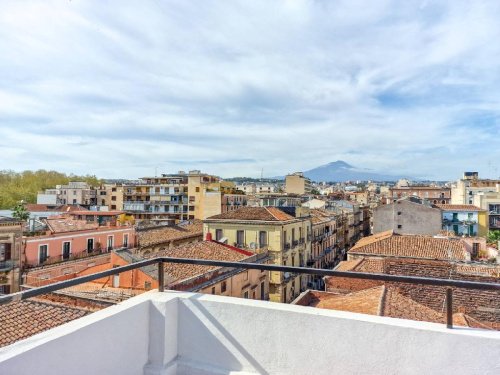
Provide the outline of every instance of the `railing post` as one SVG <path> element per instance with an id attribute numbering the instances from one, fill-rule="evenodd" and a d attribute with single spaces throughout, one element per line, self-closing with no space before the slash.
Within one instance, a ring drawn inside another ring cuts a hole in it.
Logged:
<path id="1" fill-rule="evenodd" d="M 158 280 L 159 286 L 158 288 L 159 292 L 164 292 L 164 263 L 161 259 L 158 264 Z"/>
<path id="2" fill-rule="evenodd" d="M 447 288 L 446 291 L 446 324 L 447 328 L 452 329 L 453 327 L 453 298 L 452 293 L 453 295 L 453 291 L 451 288 Z"/>

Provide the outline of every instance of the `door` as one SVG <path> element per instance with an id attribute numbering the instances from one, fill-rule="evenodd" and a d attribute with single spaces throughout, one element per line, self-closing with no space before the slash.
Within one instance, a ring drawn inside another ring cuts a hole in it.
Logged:
<path id="1" fill-rule="evenodd" d="M 70 255 L 71 247 L 71 243 L 69 242 L 64 242 L 63 245 L 63 255 L 62 253 L 63 260 L 65 260 L 69 259 Z"/>
<path id="2" fill-rule="evenodd" d="M 48 257 L 48 245 L 40 245 L 39 252 L 39 263 L 42 264 L 45 262 Z"/>
<path id="3" fill-rule="evenodd" d="M 113 236 L 108 236 L 107 243 L 107 250 L 110 251 L 113 249 Z"/>
<path id="4" fill-rule="evenodd" d="M 128 248 L 128 234 L 124 234 L 123 241 L 123 247 Z"/>
<path id="5" fill-rule="evenodd" d="M 94 250 L 94 240 L 93 238 L 89 238 L 88 240 L 87 238 L 87 252 L 90 253 Z"/>

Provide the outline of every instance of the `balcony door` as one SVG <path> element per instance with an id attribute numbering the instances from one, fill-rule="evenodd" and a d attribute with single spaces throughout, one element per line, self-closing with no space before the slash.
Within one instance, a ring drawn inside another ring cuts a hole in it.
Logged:
<path id="1" fill-rule="evenodd" d="M 62 256 L 63 260 L 65 260 L 69 259 L 71 251 L 71 243 L 69 242 L 64 242 L 63 245 L 63 249 Z"/>
<path id="2" fill-rule="evenodd" d="M 40 245 L 39 250 L 39 264 L 43 264 L 45 262 L 48 257 L 48 245 Z"/>
<path id="3" fill-rule="evenodd" d="M 90 253 L 93 251 L 94 251 L 94 239 L 92 238 L 88 238 L 87 241 L 87 252 Z"/>
<path id="4" fill-rule="evenodd" d="M 107 250 L 110 251 L 113 249 L 113 236 L 108 236 L 107 241 Z"/>

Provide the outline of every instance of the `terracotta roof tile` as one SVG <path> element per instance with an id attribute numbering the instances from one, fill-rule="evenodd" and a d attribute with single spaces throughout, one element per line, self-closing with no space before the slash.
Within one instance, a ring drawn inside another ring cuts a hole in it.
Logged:
<path id="1" fill-rule="evenodd" d="M 195 220 L 187 225 L 166 226 L 155 229 L 150 229 L 143 231 L 138 231 L 139 245 L 142 247 L 149 246 L 196 236 L 203 237 L 203 223 L 199 220 Z"/>
<path id="2" fill-rule="evenodd" d="M 275 207 L 242 207 L 238 209 L 217 215 L 208 218 L 208 220 L 227 220 L 250 221 L 275 221 L 277 222 L 294 220 L 294 217 L 286 213 Z"/>
<path id="3" fill-rule="evenodd" d="M 144 257 L 146 258 L 159 257 L 163 256 L 193 259 L 197 258 L 202 259 L 226 261 L 241 261 L 253 255 L 247 252 L 213 241 L 203 241 L 201 242 L 192 243 L 161 251 Z M 188 264 L 177 264 L 165 263 L 165 273 L 168 275 L 170 282 L 179 281 L 209 272 L 221 267 L 215 266 L 207 266 Z"/>
<path id="4" fill-rule="evenodd" d="M 375 236 L 369 236 L 359 241 L 354 247 L 349 250 L 350 254 L 379 255 L 386 256 L 424 258 L 428 259 L 457 260 L 468 260 L 468 254 L 463 243 L 460 239 L 442 238 L 437 238 L 430 236 L 408 235 L 394 235 L 384 231 L 385 235 L 377 237 Z"/>
<path id="5" fill-rule="evenodd" d="M 90 313 L 90 310 L 74 307 L 68 307 L 64 305 L 32 299 L 34 300 L 27 300 L 0 305 L 0 347 L 8 345 L 36 334 L 47 330 L 84 316 Z"/>

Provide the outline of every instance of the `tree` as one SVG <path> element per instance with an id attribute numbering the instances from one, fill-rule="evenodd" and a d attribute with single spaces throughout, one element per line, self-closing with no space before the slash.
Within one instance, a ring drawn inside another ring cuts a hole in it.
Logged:
<path id="1" fill-rule="evenodd" d="M 26 209 L 24 201 L 20 200 L 18 203 L 13 209 L 13 211 L 12 216 L 17 219 L 24 222 L 28 220 L 30 216 L 30 214 Z"/>
<path id="2" fill-rule="evenodd" d="M 500 240 L 500 230 L 492 230 L 491 232 L 490 230 L 487 237 L 488 243 L 493 243 L 495 244 L 499 242 Z"/>
<path id="3" fill-rule="evenodd" d="M 311 194 L 314 195 L 320 195 L 320 191 L 314 188 L 311 190 Z"/>

